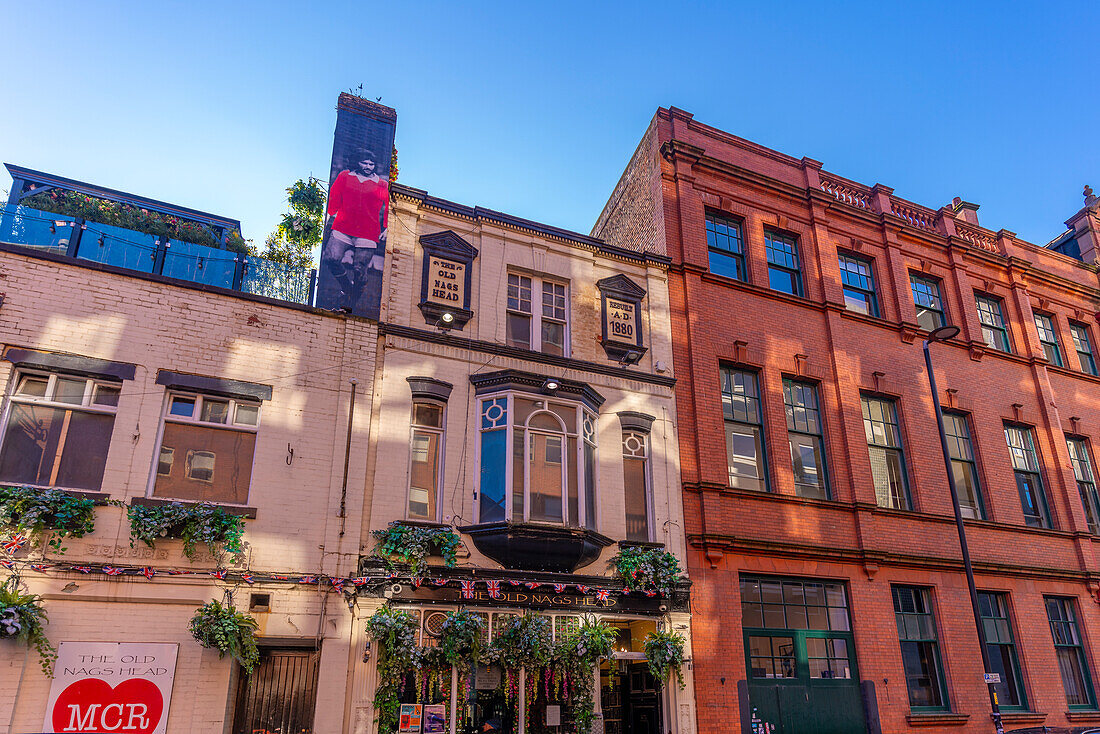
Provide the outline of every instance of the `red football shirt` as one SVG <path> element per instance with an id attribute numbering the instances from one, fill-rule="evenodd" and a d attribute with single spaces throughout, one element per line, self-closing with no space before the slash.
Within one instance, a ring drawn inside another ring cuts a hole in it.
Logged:
<path id="1" fill-rule="evenodd" d="M 342 171 L 331 186 L 328 202 L 328 215 L 335 215 L 332 229 L 352 237 L 363 238 L 377 241 L 386 225 L 388 208 L 388 181 L 382 177 L 377 181 L 363 180 L 348 171 Z"/>

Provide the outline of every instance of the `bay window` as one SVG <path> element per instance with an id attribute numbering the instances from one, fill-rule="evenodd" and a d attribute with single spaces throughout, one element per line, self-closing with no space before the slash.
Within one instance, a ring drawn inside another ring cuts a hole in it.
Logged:
<path id="1" fill-rule="evenodd" d="M 514 392 L 488 394 L 479 400 L 480 468 L 479 522 L 542 522 L 577 527 L 596 528 L 595 488 L 596 435 L 597 415 L 584 405 L 559 398 Z"/>
<path id="2" fill-rule="evenodd" d="M 444 416 L 443 405 L 432 401 L 422 400 L 414 403 L 413 408 L 410 453 L 408 519 L 430 521 L 437 521 L 441 475 Z"/>

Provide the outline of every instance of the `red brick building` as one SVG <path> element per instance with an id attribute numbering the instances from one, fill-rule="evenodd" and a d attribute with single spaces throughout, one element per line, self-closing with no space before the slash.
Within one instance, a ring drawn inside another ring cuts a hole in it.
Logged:
<path id="1" fill-rule="evenodd" d="M 666 253 L 672 260 L 669 281 L 688 556 L 693 588 L 693 659 L 700 731 L 804 732 L 991 731 L 989 704 L 921 347 L 928 330 L 947 322 L 961 327 L 959 337 L 931 346 L 978 586 L 992 668 L 1000 674 L 1006 728 L 1100 726 L 1100 546 L 1095 471 L 1100 439 L 1100 377 L 1096 377 L 1100 288 L 1094 259 L 1100 251 L 1100 211 L 1092 193 L 1061 235 L 1044 248 L 978 225 L 976 205 L 959 200 L 936 210 L 899 198 L 885 185 L 866 186 L 826 172 L 818 161 L 784 155 L 697 122 L 684 110 L 659 109 L 592 233 L 614 245 Z"/>

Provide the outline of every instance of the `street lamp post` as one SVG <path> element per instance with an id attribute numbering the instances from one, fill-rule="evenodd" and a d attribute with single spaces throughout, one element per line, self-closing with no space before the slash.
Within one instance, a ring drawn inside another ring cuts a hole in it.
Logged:
<path id="1" fill-rule="evenodd" d="M 938 393 L 935 381 L 929 347 L 930 343 L 949 339 L 959 334 L 959 327 L 951 325 L 946 325 L 935 329 L 923 343 L 923 349 L 928 379 L 930 385 L 945 466 L 965 572 L 967 580 L 983 667 L 983 673 L 988 673 L 990 669 L 988 653 L 985 644 L 981 617 L 971 561 L 954 476 Z M 992 718 L 997 734 L 1004 734 L 999 705 L 994 682 L 987 678 L 988 691 L 992 712 Z"/>

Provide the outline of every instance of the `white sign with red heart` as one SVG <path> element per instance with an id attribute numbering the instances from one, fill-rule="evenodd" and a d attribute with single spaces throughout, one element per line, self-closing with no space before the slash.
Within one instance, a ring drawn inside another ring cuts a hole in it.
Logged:
<path id="1" fill-rule="evenodd" d="M 60 642 L 43 730 L 47 732 L 105 732 L 132 734 L 163 734 L 166 730 L 178 644 L 150 643 Z"/>

